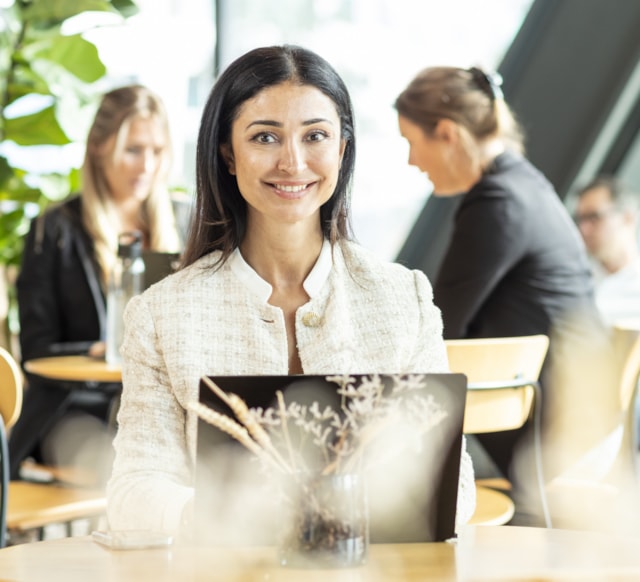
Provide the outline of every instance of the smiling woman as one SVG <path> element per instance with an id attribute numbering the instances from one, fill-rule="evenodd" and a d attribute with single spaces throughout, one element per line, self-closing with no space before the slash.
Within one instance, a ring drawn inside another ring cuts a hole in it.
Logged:
<path id="1" fill-rule="evenodd" d="M 270 375 L 443 372 L 448 369 L 440 315 L 432 302 L 430 284 L 423 273 L 383 261 L 351 240 L 349 197 L 355 158 L 354 116 L 347 87 L 331 65 L 317 54 L 294 45 L 257 48 L 236 59 L 219 77 L 204 108 L 198 137 L 196 215 L 184 255 L 183 268 L 130 301 L 125 316 L 123 387 L 113 475 L 108 485 L 108 511 L 111 528 L 161 529 L 175 532 L 189 516 L 195 460 L 197 418 L 190 405 L 198 401 L 199 380 L 204 375 Z M 473 512 L 475 497 L 472 469 L 468 455 L 462 450 L 458 519 L 461 526 Z"/>

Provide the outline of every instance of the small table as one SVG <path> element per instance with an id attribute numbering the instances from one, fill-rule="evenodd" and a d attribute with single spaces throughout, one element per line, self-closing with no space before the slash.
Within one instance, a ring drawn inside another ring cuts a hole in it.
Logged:
<path id="1" fill-rule="evenodd" d="M 640 579 L 640 539 L 579 531 L 505 526 L 468 526 L 456 542 L 371 545 L 367 565 L 358 568 L 334 570 L 301 570 L 278 567 L 275 548 L 235 548 L 178 545 L 165 549 L 110 551 L 84 537 L 24 544 L 0 550 L 0 572 L 3 579 L 31 582 L 46 580 L 50 582 L 111 582 L 165 582 L 180 580 L 192 582 L 217 580 L 287 582 L 326 582 L 383 582 L 464 581 L 469 582 L 544 581 L 599 582 L 604 580 L 633 581 Z"/>
<path id="2" fill-rule="evenodd" d="M 68 355 L 39 358 L 25 362 L 24 367 L 27 372 L 49 379 L 67 381 L 92 382 L 122 382 L 122 376 L 121 366 L 117 364 L 110 364 L 101 359 L 83 355 Z"/>

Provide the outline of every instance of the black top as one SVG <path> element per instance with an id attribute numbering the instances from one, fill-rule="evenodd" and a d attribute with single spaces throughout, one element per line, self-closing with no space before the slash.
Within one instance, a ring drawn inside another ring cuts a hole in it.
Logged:
<path id="1" fill-rule="evenodd" d="M 455 216 L 452 237 L 434 284 L 434 302 L 442 310 L 445 338 L 488 337 L 549 334 L 552 323 L 576 310 L 594 311 L 592 281 L 586 253 L 579 232 L 552 186 L 532 164 L 521 156 L 507 151 L 497 157 L 478 183 L 464 196 Z"/>

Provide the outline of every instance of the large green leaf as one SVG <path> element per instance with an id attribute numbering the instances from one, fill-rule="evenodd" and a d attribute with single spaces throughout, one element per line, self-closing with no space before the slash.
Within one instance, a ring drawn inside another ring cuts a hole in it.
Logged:
<path id="1" fill-rule="evenodd" d="M 128 18 L 132 16 L 138 14 L 139 10 L 138 6 L 131 0 L 111 0 L 114 7 L 123 17 Z"/>
<path id="2" fill-rule="evenodd" d="M 78 192 L 80 191 L 82 183 L 82 172 L 81 168 L 73 168 L 70 172 L 68 177 L 69 185 L 69 189 L 71 193 Z"/>
<path id="3" fill-rule="evenodd" d="M 21 66 L 15 68 L 12 80 L 7 87 L 5 107 L 28 94 L 33 94 L 50 95 L 51 93 L 47 82 L 30 67 Z"/>
<path id="4" fill-rule="evenodd" d="M 84 82 L 89 83 L 95 82 L 106 74 L 106 69 L 99 56 L 96 46 L 86 40 L 80 35 L 71 36 L 57 36 L 34 56 L 60 65 Z"/>
<path id="5" fill-rule="evenodd" d="M 19 208 L 9 212 L 0 213 L 0 262 L 4 264 L 19 264 L 23 246 L 24 236 L 27 232 L 30 220 L 26 218 L 23 208 Z"/>
<path id="6" fill-rule="evenodd" d="M 40 190 L 27 183 L 28 174 L 23 170 L 14 168 L 13 175 L 4 183 L 0 189 L 0 201 L 10 201 L 14 202 L 19 206 L 23 206 L 30 203 L 39 203 L 42 198 L 42 194 Z"/>
<path id="7" fill-rule="evenodd" d="M 71 17 L 86 11 L 111 12 L 118 12 L 112 2 L 105 0 L 33 0 L 26 2 L 23 0 L 22 5 L 22 16 L 24 20 L 30 21 L 37 25 L 44 23 L 48 25 L 54 23 L 60 23 Z"/>
<path id="8" fill-rule="evenodd" d="M 19 145 L 64 145 L 71 142 L 60 126 L 55 115 L 55 108 L 53 105 L 37 112 L 29 115 L 5 120 L 5 139 L 13 141 Z"/>
<path id="9" fill-rule="evenodd" d="M 8 161 L 4 156 L 0 156 L 0 190 L 2 190 L 8 182 L 13 176 L 13 171 Z"/>

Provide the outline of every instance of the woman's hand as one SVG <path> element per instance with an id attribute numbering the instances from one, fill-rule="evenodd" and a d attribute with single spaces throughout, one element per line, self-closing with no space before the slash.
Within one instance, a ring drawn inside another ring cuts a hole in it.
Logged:
<path id="1" fill-rule="evenodd" d="M 101 358 L 105 357 L 106 347 L 105 342 L 101 341 L 100 342 L 96 342 L 89 347 L 88 354 L 89 356 L 95 358 Z"/>

